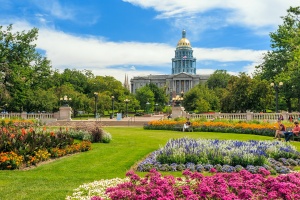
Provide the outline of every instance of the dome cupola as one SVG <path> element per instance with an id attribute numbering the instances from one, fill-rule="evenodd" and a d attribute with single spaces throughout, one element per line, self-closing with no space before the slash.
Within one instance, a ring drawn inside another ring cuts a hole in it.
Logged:
<path id="1" fill-rule="evenodd" d="M 193 51 L 190 42 L 186 37 L 186 32 L 184 29 L 182 32 L 182 38 L 178 41 L 177 46 L 175 52 L 175 56 L 176 57 L 172 58 L 172 74 L 186 73 L 189 74 L 195 75 L 196 73 L 196 59 L 197 58 L 193 57 Z"/>
<path id="2" fill-rule="evenodd" d="M 182 38 L 178 41 L 177 46 L 178 47 L 191 47 L 190 42 L 186 37 L 186 32 L 184 29 L 182 32 Z"/>

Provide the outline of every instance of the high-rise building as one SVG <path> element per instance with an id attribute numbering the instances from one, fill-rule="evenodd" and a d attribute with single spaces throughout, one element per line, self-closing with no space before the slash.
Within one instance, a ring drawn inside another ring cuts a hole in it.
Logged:
<path id="1" fill-rule="evenodd" d="M 184 29 L 182 32 L 182 38 L 178 41 L 177 46 L 175 52 L 175 56 L 172 60 L 172 64 L 171 75 L 158 75 L 138 76 L 134 77 L 130 80 L 131 84 L 131 93 L 135 93 L 139 88 L 143 87 L 147 84 L 153 83 L 159 87 L 165 88 L 166 94 L 170 94 L 171 98 L 186 92 L 188 91 L 196 85 L 205 82 L 209 77 L 209 75 L 202 75 L 196 74 L 196 59 L 193 55 L 193 50 L 191 46 L 190 42 L 186 37 L 186 32 Z"/>

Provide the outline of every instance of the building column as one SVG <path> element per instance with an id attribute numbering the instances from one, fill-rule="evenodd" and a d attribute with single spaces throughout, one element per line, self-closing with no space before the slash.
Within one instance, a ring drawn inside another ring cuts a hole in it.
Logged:
<path id="1" fill-rule="evenodd" d="M 173 92 L 175 91 L 176 93 L 176 81 L 173 80 Z M 173 95 L 173 93 L 171 94 Z"/>

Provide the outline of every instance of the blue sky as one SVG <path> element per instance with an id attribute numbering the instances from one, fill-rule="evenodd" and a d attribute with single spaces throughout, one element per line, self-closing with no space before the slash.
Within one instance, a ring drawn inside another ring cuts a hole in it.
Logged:
<path id="1" fill-rule="evenodd" d="M 260 64 L 263 53 L 270 49 L 270 42 L 269 33 L 277 30 L 278 25 L 282 23 L 281 17 L 287 15 L 286 10 L 291 6 L 299 6 L 299 2 L 295 0 L 165 0 L 19 0 L 0 0 L 0 25 L 5 27 L 12 23 L 15 31 L 29 30 L 35 27 L 39 29 L 39 37 L 36 43 L 39 50 L 44 53 L 51 62 L 53 69 L 62 70 L 66 68 L 82 70 L 92 70 L 95 75 L 112 76 L 123 82 L 126 73 L 130 79 L 134 76 L 141 76 L 151 74 L 171 74 L 171 60 L 174 56 L 174 52 L 178 41 L 181 37 L 181 31 L 185 29 L 194 51 L 194 56 L 197 60 L 197 74 L 211 74 L 217 69 L 222 69 L 234 74 L 241 72 L 252 73 L 255 65 Z"/>

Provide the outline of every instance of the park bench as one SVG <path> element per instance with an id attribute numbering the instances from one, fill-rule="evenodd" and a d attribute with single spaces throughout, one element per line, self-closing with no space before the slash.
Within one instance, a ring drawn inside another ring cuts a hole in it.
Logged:
<path id="1" fill-rule="evenodd" d="M 300 135 L 297 136 L 293 134 L 293 137 L 292 135 L 291 140 L 296 141 L 300 141 Z"/>
<path id="2" fill-rule="evenodd" d="M 292 133 L 292 137 L 289 139 L 292 141 L 300 141 L 300 134 L 297 136 L 293 134 Z M 292 128 L 287 128 L 286 131 L 288 132 L 292 132 Z M 283 140 L 285 136 L 284 135 L 280 135 L 280 137 L 283 137 Z"/>

